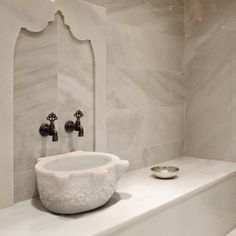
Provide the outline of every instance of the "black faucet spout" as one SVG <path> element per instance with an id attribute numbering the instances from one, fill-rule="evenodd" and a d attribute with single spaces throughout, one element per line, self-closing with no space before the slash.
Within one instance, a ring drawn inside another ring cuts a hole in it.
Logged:
<path id="1" fill-rule="evenodd" d="M 78 135 L 79 137 L 83 137 L 84 135 L 84 130 L 82 126 L 80 126 L 78 130 Z"/>
<path id="2" fill-rule="evenodd" d="M 52 142 L 57 142 L 58 140 L 58 133 L 55 128 L 54 130 L 53 128 L 52 133 Z"/>

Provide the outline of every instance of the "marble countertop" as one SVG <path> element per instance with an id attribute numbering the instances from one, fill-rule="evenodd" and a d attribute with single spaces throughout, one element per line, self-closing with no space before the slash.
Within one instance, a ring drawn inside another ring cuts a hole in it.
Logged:
<path id="1" fill-rule="evenodd" d="M 234 229 L 228 234 L 225 236 L 236 236 L 236 228 Z"/>
<path id="2" fill-rule="evenodd" d="M 72 236 L 77 235 L 85 236 L 92 235 L 106 235 L 124 226 L 173 203 L 173 202 L 190 196 L 195 193 L 216 183 L 231 175 L 236 174 L 236 163 L 216 161 L 187 157 L 183 157 L 166 162 L 161 164 L 178 166 L 180 170 L 177 178 L 170 180 L 161 180 L 153 177 L 149 167 L 128 173 L 120 181 L 116 192 L 110 201 L 103 207 L 93 211 L 86 213 L 68 216 L 62 216 L 51 214 L 44 209 L 38 199 L 30 200 L 18 203 L 12 207 L 0 210 L 0 235 L 9 236 L 13 236 L 17 235 L 21 236 L 63 236 L 68 235 Z"/>

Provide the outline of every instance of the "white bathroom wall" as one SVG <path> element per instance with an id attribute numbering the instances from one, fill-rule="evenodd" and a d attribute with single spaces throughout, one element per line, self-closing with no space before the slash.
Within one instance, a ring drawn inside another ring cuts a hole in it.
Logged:
<path id="1" fill-rule="evenodd" d="M 184 31 L 183 18 L 183 1 L 165 1 L 121 0 L 117 1 L 105 0 L 89 0 L 89 1 L 103 6 L 107 8 L 108 15 L 107 44 L 108 55 L 107 88 L 107 128 L 108 152 L 116 153 L 119 157 L 130 160 L 130 170 L 144 167 L 162 161 L 174 158 L 182 155 L 183 134 L 184 120 L 184 86 L 183 63 L 183 35 Z"/>
<path id="2" fill-rule="evenodd" d="M 198 0 L 192 1 L 185 1 L 185 23 L 186 29 L 185 52 L 186 90 L 186 115 L 185 154 L 197 157 L 204 158 L 232 161 L 236 161 L 235 155 L 236 153 L 236 110 L 235 106 L 236 82 L 236 56 L 236 1 L 224 1 L 212 0 L 210 1 Z"/>

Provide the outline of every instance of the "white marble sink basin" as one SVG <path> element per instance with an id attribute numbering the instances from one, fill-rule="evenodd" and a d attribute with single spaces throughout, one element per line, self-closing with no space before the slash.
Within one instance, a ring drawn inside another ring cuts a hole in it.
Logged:
<path id="1" fill-rule="evenodd" d="M 117 186 L 117 182 L 128 168 L 129 162 L 124 160 L 120 160 L 117 156 L 111 154 L 94 152 L 85 152 L 78 151 L 59 155 L 42 158 L 41 157 L 35 167 L 37 176 L 37 184 L 40 198 L 43 204 L 49 211 L 60 214 L 71 214 L 78 213 L 94 209 L 105 204 L 112 196 Z"/>

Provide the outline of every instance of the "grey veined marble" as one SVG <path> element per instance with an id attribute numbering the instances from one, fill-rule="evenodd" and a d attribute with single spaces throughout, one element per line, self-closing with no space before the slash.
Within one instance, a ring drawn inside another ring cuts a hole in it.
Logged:
<path id="1" fill-rule="evenodd" d="M 209 1 L 198 0 L 194 1 L 185 1 L 185 17 L 186 33 L 185 56 L 186 86 L 186 113 L 185 136 L 185 153 L 189 155 L 204 158 L 235 161 L 236 147 L 235 137 L 236 131 L 235 101 L 236 88 L 235 84 L 236 72 L 235 61 L 236 46 L 235 48 L 236 32 L 235 23 L 236 1 L 219 1 L 215 0 Z"/>
<path id="2" fill-rule="evenodd" d="M 182 0 L 175 1 L 177 0 L 120 0 L 85 0 L 88 2 L 96 4 L 104 7 L 107 9 L 108 17 L 108 21 L 120 23 L 137 27 L 145 31 L 160 32 L 173 35 L 180 36 L 184 36 L 184 21 L 183 23 L 184 7 Z"/>

